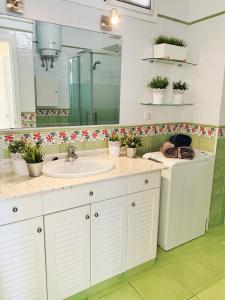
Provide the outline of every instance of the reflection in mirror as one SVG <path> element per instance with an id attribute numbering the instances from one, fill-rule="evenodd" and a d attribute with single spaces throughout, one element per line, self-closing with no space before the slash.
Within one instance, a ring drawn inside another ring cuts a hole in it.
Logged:
<path id="1" fill-rule="evenodd" d="M 119 123 L 120 90 L 121 50 L 121 38 L 118 36 L 95 32 L 64 26 L 8 16 L 0 15 L 0 101 L 1 105 L 0 116 L 0 129 L 8 128 L 64 126 L 114 124 Z"/>

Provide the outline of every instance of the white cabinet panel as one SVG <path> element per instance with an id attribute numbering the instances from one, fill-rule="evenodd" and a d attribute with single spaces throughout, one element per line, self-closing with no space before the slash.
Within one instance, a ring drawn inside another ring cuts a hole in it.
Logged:
<path id="1" fill-rule="evenodd" d="M 92 217 L 91 226 L 91 284 L 93 285 L 107 279 L 119 274 L 125 271 L 126 265 L 127 230 L 127 207 L 128 197 L 126 196 L 98 203 L 91 206 L 91 219 Z"/>
<path id="2" fill-rule="evenodd" d="M 43 300 L 47 299 L 46 287 L 45 264 L 44 242 L 43 223 L 43 217 L 33 219 L 0 227 L 0 300 Z"/>
<path id="3" fill-rule="evenodd" d="M 161 177 L 160 172 L 155 172 L 151 173 L 148 173 L 131 176 L 128 181 L 128 193 L 130 194 L 139 192 L 155 188 L 159 188 L 160 187 Z"/>
<path id="4" fill-rule="evenodd" d="M 61 300 L 78 293 L 83 290 L 90 287 L 90 206 L 88 205 L 82 207 L 49 215 L 45 217 L 46 245 L 47 274 L 48 294 L 48 300 Z"/>
<path id="5" fill-rule="evenodd" d="M 148 191 L 142 192 L 135 194 L 129 196 L 128 228 L 128 236 L 127 269 L 129 269 L 148 261 L 156 257 L 157 241 L 158 224 L 159 202 L 159 197 L 160 189 L 154 189 Z"/>
<path id="6" fill-rule="evenodd" d="M 30 218 L 41 216 L 43 214 L 42 201 L 42 196 L 38 194 L 39 195 L 25 196 L 23 198 L 19 198 L 3 201 L 0 202 L 0 225 L 2 225 L 19 221 L 24 220 Z"/>

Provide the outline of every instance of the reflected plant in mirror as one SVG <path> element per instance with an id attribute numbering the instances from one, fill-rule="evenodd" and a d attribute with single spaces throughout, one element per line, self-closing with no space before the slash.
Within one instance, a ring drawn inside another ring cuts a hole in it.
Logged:
<path id="1" fill-rule="evenodd" d="M 121 50 L 121 37 L 113 35 L 74 28 L 61 25 L 29 20 L 12 16 L 0 15 L 0 71 L 1 81 L 0 96 L 1 102 L 0 123 L 0 129 L 26 127 L 24 128 L 43 127 L 118 124 L 119 120 L 120 96 Z"/>

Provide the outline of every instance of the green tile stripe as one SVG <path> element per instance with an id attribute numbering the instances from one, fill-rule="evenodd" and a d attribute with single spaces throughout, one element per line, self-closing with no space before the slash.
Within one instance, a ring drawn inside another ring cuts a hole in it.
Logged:
<path id="1" fill-rule="evenodd" d="M 188 25 L 188 26 L 193 25 L 197 23 L 203 22 L 210 19 L 220 16 L 225 14 L 225 11 L 221 11 L 221 12 L 216 13 L 206 16 L 202 18 L 197 19 L 190 22 L 179 19 L 162 14 L 158 14 L 158 17 L 173 21 L 181 24 Z"/>
<path id="2" fill-rule="evenodd" d="M 158 17 L 166 19 L 172 21 L 186 25 L 190 25 L 190 22 L 189 22 L 179 19 L 172 17 L 162 14 L 158 14 Z"/>

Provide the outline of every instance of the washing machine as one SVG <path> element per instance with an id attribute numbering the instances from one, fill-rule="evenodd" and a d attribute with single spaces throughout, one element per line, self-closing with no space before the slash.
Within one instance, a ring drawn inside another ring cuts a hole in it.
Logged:
<path id="1" fill-rule="evenodd" d="M 197 151 L 194 160 L 165 158 L 162 153 L 158 152 L 147 153 L 142 157 L 152 160 L 156 162 L 165 164 L 168 168 L 162 171 L 160 206 L 159 227 L 158 244 L 165 250 L 169 250 L 205 234 L 207 229 L 210 207 L 215 155 L 211 153 L 201 151 Z"/>

